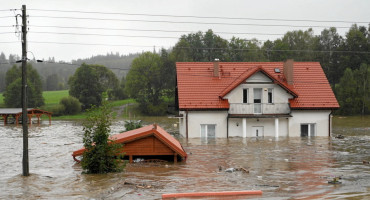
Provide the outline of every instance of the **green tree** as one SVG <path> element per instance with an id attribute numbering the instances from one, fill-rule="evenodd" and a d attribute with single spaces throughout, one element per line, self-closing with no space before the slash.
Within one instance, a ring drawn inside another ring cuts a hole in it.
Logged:
<path id="1" fill-rule="evenodd" d="M 21 73 L 22 75 L 21 67 L 14 66 L 8 70 L 5 77 L 6 89 L 4 93 L 4 103 L 9 107 L 22 107 L 21 94 L 22 88 Z M 39 107 L 44 105 L 44 99 L 42 95 L 42 82 L 40 77 L 37 71 L 33 68 L 31 64 L 27 64 L 27 107 Z"/>
<path id="2" fill-rule="evenodd" d="M 107 92 L 111 88 L 113 89 L 118 86 L 118 81 L 114 74 L 110 70 L 103 66 L 99 65 L 88 65 L 84 63 L 76 71 L 74 75 L 70 77 L 68 83 L 70 87 L 69 94 L 77 98 L 81 103 L 83 109 L 87 109 L 91 107 L 91 105 L 95 105 L 99 106 L 102 102 L 102 96 L 103 92 Z"/>
<path id="3" fill-rule="evenodd" d="M 12 82 L 6 89 L 3 95 L 4 95 L 4 102 L 7 107 L 14 108 L 21 108 L 22 106 L 21 96 L 22 86 L 22 80 L 23 79 L 19 78 L 18 79 Z M 41 93 L 37 93 L 35 88 L 31 82 L 27 80 L 27 106 L 31 108 L 34 108 L 42 106 L 44 104 L 43 100 L 44 100 Z"/>
<path id="4" fill-rule="evenodd" d="M 117 143 L 109 139 L 110 128 L 112 119 L 112 110 L 107 104 L 103 104 L 100 108 L 93 107 L 89 112 L 89 114 L 83 128 L 84 132 L 83 141 L 85 149 L 81 163 L 82 167 L 86 173 L 105 173 L 121 171 L 125 166 L 121 159 L 125 155 L 122 151 L 122 145 Z"/>
<path id="5" fill-rule="evenodd" d="M 56 74 L 51 74 L 53 75 L 49 75 L 46 80 L 46 89 L 47 91 L 51 91 L 58 90 L 59 78 L 60 77 Z"/>
<path id="6" fill-rule="evenodd" d="M 362 64 L 360 68 L 353 71 L 351 68 L 347 68 L 344 73 L 344 74 L 336 88 L 337 93 L 337 97 L 341 107 L 339 111 L 340 114 L 348 115 L 361 114 L 370 114 L 370 101 L 369 97 L 370 89 L 370 68 L 367 64 Z"/>
<path id="7" fill-rule="evenodd" d="M 338 83 L 340 78 L 343 74 L 344 69 L 341 69 L 343 65 L 340 64 L 340 55 L 337 51 L 339 50 L 343 43 L 343 39 L 337 32 L 336 28 L 333 27 L 328 29 L 324 29 L 318 37 L 318 38 L 315 50 L 321 52 L 316 54 L 316 58 L 319 60 L 322 67 L 330 83 L 334 85 L 334 84 Z"/>
<path id="8" fill-rule="evenodd" d="M 166 76 L 163 77 L 163 65 L 161 61 L 161 57 L 157 54 L 146 52 L 141 55 L 137 58 L 133 60 L 131 68 L 126 78 L 127 78 L 125 89 L 127 93 L 130 97 L 135 98 L 139 102 L 141 111 L 146 114 L 155 115 L 160 115 L 164 114 L 167 108 L 167 105 L 164 100 L 166 97 L 165 93 L 166 87 Z"/>

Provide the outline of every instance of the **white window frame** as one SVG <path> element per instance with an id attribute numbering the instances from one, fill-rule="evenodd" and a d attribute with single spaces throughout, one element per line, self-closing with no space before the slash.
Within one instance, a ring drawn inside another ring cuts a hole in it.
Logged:
<path id="1" fill-rule="evenodd" d="M 207 139 L 208 137 L 208 126 L 214 126 L 215 134 L 215 139 L 216 137 L 216 124 L 200 124 L 200 138 L 204 138 Z M 205 137 L 202 137 L 202 126 L 205 126 Z"/>

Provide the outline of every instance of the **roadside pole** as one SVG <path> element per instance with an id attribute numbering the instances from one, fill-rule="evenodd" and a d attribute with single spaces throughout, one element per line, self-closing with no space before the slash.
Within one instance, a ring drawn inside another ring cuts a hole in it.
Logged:
<path id="1" fill-rule="evenodd" d="M 28 146 L 28 118 L 27 113 L 28 115 L 27 108 L 27 24 L 26 5 L 22 5 L 22 118 L 23 140 L 23 152 L 22 167 L 23 171 L 22 175 L 25 176 L 29 176 L 29 167 Z"/>

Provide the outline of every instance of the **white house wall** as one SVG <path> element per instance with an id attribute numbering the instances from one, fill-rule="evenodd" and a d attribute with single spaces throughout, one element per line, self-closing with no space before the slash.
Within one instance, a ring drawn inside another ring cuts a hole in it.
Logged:
<path id="1" fill-rule="evenodd" d="M 291 113 L 292 117 L 289 120 L 289 136 L 292 137 L 300 137 L 300 134 L 301 124 L 315 123 L 316 125 L 316 136 L 329 136 L 329 114 L 332 112 L 329 110 L 293 110 Z"/>
<path id="2" fill-rule="evenodd" d="M 293 110 L 291 113 L 292 117 L 286 118 L 279 118 L 279 137 L 300 137 L 301 129 L 301 124 L 307 124 L 312 123 L 316 124 L 316 136 L 328 136 L 329 126 L 329 115 L 331 111 L 327 110 Z M 216 124 L 216 138 L 223 138 L 227 137 L 227 111 L 188 111 L 188 138 L 200 138 L 200 124 Z M 252 131 L 253 126 L 264 126 L 264 137 L 274 137 L 275 131 L 275 127 L 274 118 L 259 118 L 257 122 L 257 118 L 246 118 L 247 130 L 247 137 L 254 137 L 254 133 Z M 228 129 L 229 133 L 229 137 L 242 137 L 243 129 L 243 125 L 242 118 L 229 118 L 229 124 Z M 179 129 L 182 136 L 186 137 L 186 113 L 182 110 L 183 118 L 179 119 L 180 124 Z"/>
<path id="3" fill-rule="evenodd" d="M 227 136 L 227 129 L 226 131 L 227 123 L 227 118 L 228 112 L 226 111 L 188 111 L 188 137 L 191 138 L 199 138 L 200 136 L 200 125 L 203 124 L 216 124 L 216 137 L 219 138 L 226 138 Z M 180 121 L 180 134 L 185 137 L 186 137 L 186 114 L 187 113 L 183 112 L 183 122 L 181 125 L 181 118 Z"/>
<path id="4" fill-rule="evenodd" d="M 247 78 L 247 82 L 238 86 L 223 98 L 228 99 L 229 103 L 243 103 L 243 89 L 248 88 L 248 101 L 249 103 L 253 103 L 254 96 L 253 95 L 253 88 L 262 88 L 262 103 L 267 103 L 268 101 L 268 92 L 267 88 L 273 88 L 273 103 L 287 103 L 289 102 L 289 98 L 293 98 L 294 97 L 290 94 L 284 89 L 278 85 L 271 82 L 271 80 L 261 73 L 258 73 L 248 79 Z M 255 81 L 255 80 L 259 80 L 258 82 L 265 82 L 267 83 L 259 84 L 253 84 L 251 83 L 251 79 Z M 254 76 L 259 75 L 256 77 Z"/>
<path id="5" fill-rule="evenodd" d="M 254 133 L 252 132 L 252 128 L 255 126 L 263 126 L 264 128 L 264 136 L 267 137 L 274 137 L 275 135 L 275 118 L 259 118 L 257 122 L 257 118 L 248 118 L 246 119 L 247 129 L 247 137 L 255 137 Z M 242 118 L 230 118 L 229 121 L 229 137 L 242 137 L 243 127 Z M 286 118 L 279 118 L 279 135 L 280 137 L 284 137 L 288 136 L 288 119 Z"/>

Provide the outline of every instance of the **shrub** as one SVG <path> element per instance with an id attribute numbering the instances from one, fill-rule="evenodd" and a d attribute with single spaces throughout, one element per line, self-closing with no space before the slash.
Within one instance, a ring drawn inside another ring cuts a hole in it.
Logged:
<path id="1" fill-rule="evenodd" d="M 64 115 L 65 110 L 65 106 L 61 104 L 60 104 L 58 105 L 57 105 L 51 108 L 51 112 L 53 113 L 53 116 L 59 116 Z"/>
<path id="2" fill-rule="evenodd" d="M 70 96 L 66 97 L 65 97 L 60 100 L 60 105 L 62 105 L 64 106 L 64 110 L 63 114 L 68 115 L 73 115 L 79 113 L 81 110 L 81 104 L 77 98 Z"/>
<path id="3" fill-rule="evenodd" d="M 107 104 L 103 104 L 100 108 L 93 107 L 92 109 L 88 110 L 88 116 L 83 128 L 84 132 L 83 140 L 84 146 L 86 150 L 83 155 L 81 163 L 82 167 L 86 173 L 106 173 L 111 172 L 122 171 L 126 164 L 119 159 L 125 155 L 122 151 L 122 145 L 118 144 L 113 141 L 109 139 L 110 127 L 112 119 L 112 110 Z"/>
<path id="4" fill-rule="evenodd" d="M 133 130 L 139 128 L 141 128 L 142 127 L 141 120 L 137 121 L 128 120 L 124 122 L 124 125 L 126 129 L 126 131 Z"/>

